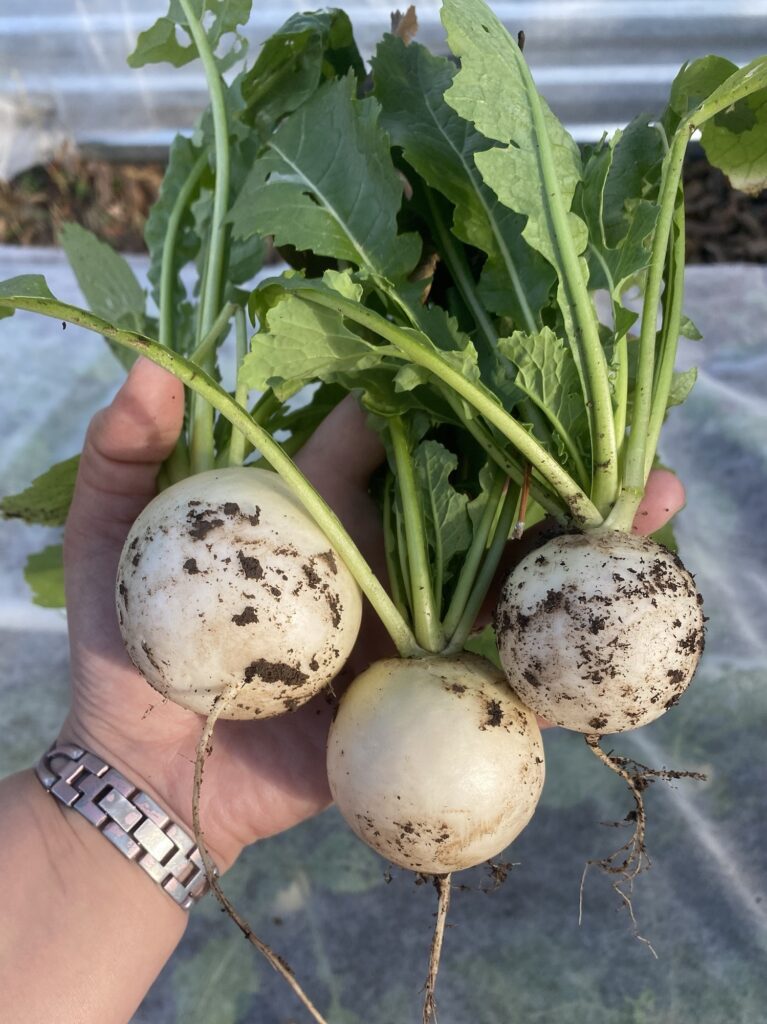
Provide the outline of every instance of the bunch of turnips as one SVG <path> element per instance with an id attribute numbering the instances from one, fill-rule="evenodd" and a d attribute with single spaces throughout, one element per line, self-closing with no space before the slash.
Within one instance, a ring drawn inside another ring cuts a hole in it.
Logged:
<path id="1" fill-rule="evenodd" d="M 442 19 L 453 58 L 432 53 L 415 40 L 415 13 L 398 14 L 366 67 L 343 10 L 293 15 L 244 67 L 246 4 L 211 3 L 205 20 L 194 0 L 178 0 L 140 39 L 129 63 L 203 61 L 211 102 L 192 136 L 174 141 L 162 190 L 148 221 L 150 302 L 122 259 L 80 228 L 69 227 L 61 239 L 92 310 L 61 303 L 34 274 L 0 283 L 0 314 L 31 310 L 99 332 L 127 364 L 141 353 L 186 383 L 189 407 L 182 438 L 161 472 L 158 497 L 142 512 L 126 542 L 116 582 L 116 608 L 127 651 L 143 675 L 163 696 L 208 718 L 198 752 L 197 786 L 215 720 L 285 715 L 331 685 L 356 642 L 364 595 L 390 634 L 398 656 L 371 665 L 341 694 L 328 742 L 328 776 L 337 805 L 353 831 L 391 863 L 437 878 L 440 901 L 424 1014 L 429 1018 L 452 873 L 498 856 L 531 820 L 544 783 L 544 753 L 536 717 L 585 734 L 590 747 L 641 795 L 624 761 L 604 754 L 598 738 L 648 724 L 676 703 L 691 680 L 704 645 L 701 599 L 691 575 L 671 550 L 632 531 L 668 410 L 685 400 L 696 374 L 674 370 L 678 338 L 697 334 L 684 309 L 684 207 L 680 181 L 686 144 L 697 130 L 709 158 L 741 189 L 764 187 L 749 141 L 767 117 L 767 57 L 742 68 L 711 56 L 684 65 L 674 82 L 666 110 L 580 148 L 538 94 L 520 45 L 482 0 L 443 0 Z M 387 462 L 371 483 L 384 533 L 388 579 L 377 578 L 346 530 L 291 459 L 323 418 L 349 392 L 361 403 L 386 446 Z M 477 633 L 477 619 L 512 535 L 545 519 L 544 538 L 512 569 L 499 595 L 492 628 Z M 25 496 L 41 505 L 74 476 L 72 465 L 56 467 Z M 253 283 L 271 244 L 289 268 Z M 629 873 L 641 861 L 644 814 L 641 834 L 620 869 Z M 181 270 L 196 267 L 197 285 L 188 291 Z M 625 296 L 639 286 L 641 313 Z"/>

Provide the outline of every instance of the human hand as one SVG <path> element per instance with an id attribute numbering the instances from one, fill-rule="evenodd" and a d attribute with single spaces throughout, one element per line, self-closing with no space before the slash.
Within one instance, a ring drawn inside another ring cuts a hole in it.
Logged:
<path id="1" fill-rule="evenodd" d="M 110 407 L 98 413 L 89 427 L 65 535 L 65 564 L 72 675 L 72 708 L 59 737 L 95 751 L 190 828 L 195 750 L 202 726 L 200 717 L 163 700 L 140 675 L 125 652 L 116 617 L 114 591 L 118 562 L 127 533 L 135 518 L 154 495 L 156 472 L 175 444 L 183 417 L 183 388 L 176 379 L 146 360 L 139 360 Z M 291 714 L 256 722 L 218 721 L 201 796 L 201 820 L 211 854 L 222 870 L 230 865 L 244 845 L 283 830 L 320 811 L 331 801 L 325 769 L 325 743 L 333 707 L 321 696 Z M 378 438 L 365 428 L 364 415 L 350 398 L 338 405 L 296 458 L 296 462 L 344 522 L 377 574 L 383 578 L 385 562 L 378 513 L 367 492 L 368 478 L 384 455 Z M 352 678 L 374 660 L 392 653 L 391 643 L 370 607 L 366 607 L 358 641 L 341 677 Z"/>
<path id="2" fill-rule="evenodd" d="M 200 717 L 162 700 L 136 670 L 125 652 L 115 613 L 114 582 L 123 542 L 135 518 L 154 495 L 156 472 L 175 444 L 183 416 L 183 388 L 174 378 L 145 360 L 140 360 L 110 407 L 97 414 L 89 428 L 65 536 L 65 560 L 73 690 L 72 708 L 59 737 L 93 750 L 150 793 L 173 815 L 190 827 L 195 750 L 201 727 Z M 332 708 L 322 696 L 290 714 L 257 722 L 219 721 L 201 795 L 201 817 L 209 849 L 222 871 L 232 863 L 244 845 L 284 830 L 323 809 L 331 801 L 325 769 L 325 746 Z M 386 578 L 380 516 L 367 492 L 369 476 L 384 456 L 379 439 L 365 427 L 364 416 L 349 398 L 328 417 L 295 460 L 340 517 L 378 576 Z M 684 504 L 684 492 L 673 473 L 653 472 L 635 524 L 640 533 L 654 532 Z M 371 609 L 366 606 L 358 642 L 336 685 L 337 691 L 375 660 L 393 654 L 392 645 Z M 519 560 L 525 542 L 509 545 L 508 560 Z"/>

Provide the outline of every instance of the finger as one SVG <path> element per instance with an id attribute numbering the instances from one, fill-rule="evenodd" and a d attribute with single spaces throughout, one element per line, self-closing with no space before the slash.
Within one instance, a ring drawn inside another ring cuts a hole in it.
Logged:
<path id="1" fill-rule="evenodd" d="M 668 470 L 658 469 L 652 471 L 648 478 L 644 496 L 637 511 L 632 528 L 633 532 L 643 535 L 649 535 L 662 527 L 678 512 L 684 507 L 686 500 L 684 486 L 674 474 Z"/>
<path id="2" fill-rule="evenodd" d="M 70 538 L 79 535 L 112 537 L 126 532 L 127 528 L 155 493 L 157 472 L 163 460 L 171 453 L 181 429 L 184 409 L 183 387 L 178 380 L 146 359 L 139 359 L 111 404 L 93 417 L 88 429 L 80 462 L 74 496 L 67 523 L 67 532 Z"/>
<path id="3" fill-rule="evenodd" d="M 323 421 L 298 454 L 296 460 L 313 483 L 318 486 L 321 481 L 341 481 L 365 488 L 371 475 L 384 459 L 385 451 L 379 435 L 367 425 L 367 414 L 362 410 L 354 396 L 349 395 L 343 399 Z"/>

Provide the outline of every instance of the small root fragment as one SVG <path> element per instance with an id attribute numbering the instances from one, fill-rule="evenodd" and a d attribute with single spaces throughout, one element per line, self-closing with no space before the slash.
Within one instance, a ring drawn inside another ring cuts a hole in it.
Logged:
<path id="1" fill-rule="evenodd" d="M 194 834 L 210 887 L 223 909 L 234 922 L 246 938 L 285 980 L 317 1024 L 327 1024 L 326 1020 L 315 1007 L 298 982 L 289 964 L 256 935 L 246 920 L 240 915 L 224 892 L 219 881 L 218 872 L 205 844 L 200 819 L 200 799 L 205 760 L 212 750 L 212 734 L 217 721 L 230 698 L 236 695 L 243 683 L 238 681 L 229 685 L 215 699 L 207 717 L 198 742 L 196 752 L 192 809 Z"/>
<path id="2" fill-rule="evenodd" d="M 451 873 L 433 876 L 433 882 L 439 897 L 438 901 L 437 918 L 430 951 L 429 968 L 425 988 L 425 995 L 423 1011 L 423 1024 L 430 1024 L 437 1021 L 435 994 L 436 984 L 440 961 L 447 916 L 450 904 L 451 886 Z"/>
<path id="3" fill-rule="evenodd" d="M 634 936 L 648 947 L 653 956 L 657 955 L 651 943 L 639 933 L 631 899 L 634 881 L 651 863 L 646 849 L 645 840 L 647 820 L 643 794 L 650 784 L 658 779 L 669 781 L 686 778 L 704 781 L 707 777 L 702 773 L 667 769 L 653 769 L 632 759 L 605 752 L 600 743 L 602 736 L 595 734 L 587 734 L 583 737 L 588 747 L 604 765 L 623 779 L 632 794 L 635 806 L 621 822 L 603 823 L 612 827 L 633 826 L 633 831 L 628 841 L 604 858 L 589 860 L 585 865 L 580 885 L 579 902 L 579 926 L 582 920 L 584 887 L 587 873 L 592 866 L 596 866 L 609 875 L 613 876 L 612 887 L 628 911 L 633 926 Z"/>

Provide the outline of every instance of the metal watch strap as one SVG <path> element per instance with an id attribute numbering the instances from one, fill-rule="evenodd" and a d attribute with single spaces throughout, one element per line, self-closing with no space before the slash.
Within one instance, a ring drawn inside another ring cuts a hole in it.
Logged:
<path id="1" fill-rule="evenodd" d="M 45 789 L 65 805 L 77 811 L 99 830 L 124 856 L 138 864 L 183 909 L 188 910 L 207 892 L 208 884 L 201 856 L 195 840 L 152 799 L 99 757 L 75 745 L 63 743 L 52 745 L 35 767 L 36 775 Z"/>

